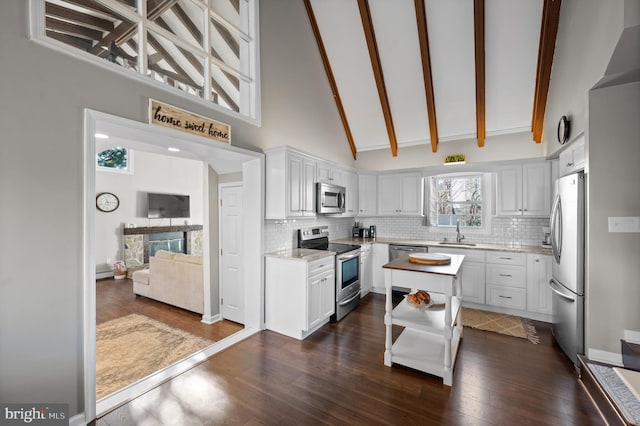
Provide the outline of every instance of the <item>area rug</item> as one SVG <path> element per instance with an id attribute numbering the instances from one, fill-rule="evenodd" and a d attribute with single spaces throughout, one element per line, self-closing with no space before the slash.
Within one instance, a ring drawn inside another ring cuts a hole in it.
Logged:
<path id="1" fill-rule="evenodd" d="M 536 345 L 540 342 L 534 325 L 530 320 L 510 315 L 472 309 L 463 307 L 462 312 L 463 326 L 497 333 L 527 339 Z"/>
<path id="2" fill-rule="evenodd" d="M 96 332 L 96 395 L 98 399 L 110 394 L 184 358 L 212 344 L 212 341 L 172 327 L 143 315 L 131 314 L 126 316 L 97 325 Z"/>

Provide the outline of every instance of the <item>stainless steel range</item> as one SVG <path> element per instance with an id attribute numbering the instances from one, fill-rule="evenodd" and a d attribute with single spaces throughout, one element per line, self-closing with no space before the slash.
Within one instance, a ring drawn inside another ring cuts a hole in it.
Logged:
<path id="1" fill-rule="evenodd" d="M 334 321 L 339 321 L 359 304 L 361 292 L 360 283 L 360 245 L 329 243 L 329 232 L 327 226 L 318 226 L 320 227 L 303 228 L 298 231 L 298 248 L 325 250 L 331 251 L 336 253 L 336 276 L 335 297 L 336 303 L 335 312 L 331 319 Z"/>

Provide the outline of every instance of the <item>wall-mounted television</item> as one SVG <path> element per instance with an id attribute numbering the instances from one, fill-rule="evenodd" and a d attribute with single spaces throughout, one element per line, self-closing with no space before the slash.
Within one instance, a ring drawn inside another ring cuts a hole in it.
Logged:
<path id="1" fill-rule="evenodd" d="M 148 200 L 148 218 L 190 218 L 190 197 L 187 195 L 152 193 L 148 193 L 147 202 Z"/>

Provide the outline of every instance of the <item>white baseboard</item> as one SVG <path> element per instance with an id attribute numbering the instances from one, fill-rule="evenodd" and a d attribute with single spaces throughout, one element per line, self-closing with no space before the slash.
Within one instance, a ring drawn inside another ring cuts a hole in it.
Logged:
<path id="1" fill-rule="evenodd" d="M 588 348 L 587 353 L 588 359 L 590 360 L 604 363 L 621 367 L 623 367 L 623 360 L 621 354 L 590 348 Z"/>
<path id="2" fill-rule="evenodd" d="M 623 336 L 624 340 L 630 343 L 639 344 L 640 344 L 640 332 L 638 331 L 628 330 L 624 330 L 624 332 Z"/>
<path id="3" fill-rule="evenodd" d="M 221 314 L 217 314 L 212 316 L 203 315 L 201 322 L 209 325 L 219 321 L 222 319 L 220 315 Z"/>
<path id="4" fill-rule="evenodd" d="M 72 426 L 76 426 L 85 425 L 89 422 L 85 419 L 85 415 L 84 412 L 78 414 L 74 416 L 69 419 L 69 425 Z"/>
<path id="5" fill-rule="evenodd" d="M 105 272 L 96 272 L 96 279 L 100 279 L 113 277 L 114 276 L 113 271 L 107 271 Z"/>

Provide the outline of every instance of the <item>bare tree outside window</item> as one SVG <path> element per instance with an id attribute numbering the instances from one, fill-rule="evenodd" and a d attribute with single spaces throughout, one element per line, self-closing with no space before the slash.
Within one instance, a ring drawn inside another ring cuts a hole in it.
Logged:
<path id="1" fill-rule="evenodd" d="M 440 177 L 436 178 L 437 200 L 436 210 L 437 226 L 455 226 L 459 219 L 461 227 L 467 227 L 478 228 L 482 227 L 482 178 L 479 174 L 472 176 Z"/>

